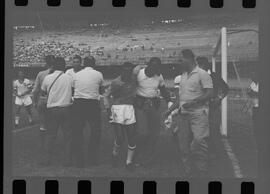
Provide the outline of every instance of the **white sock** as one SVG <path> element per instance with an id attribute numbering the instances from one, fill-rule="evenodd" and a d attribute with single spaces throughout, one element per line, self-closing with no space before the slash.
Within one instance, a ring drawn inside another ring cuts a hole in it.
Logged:
<path id="1" fill-rule="evenodd" d="M 128 146 L 127 158 L 126 163 L 127 164 L 133 163 L 132 162 L 135 151 L 136 145 L 132 147 L 130 146 Z"/>
<path id="2" fill-rule="evenodd" d="M 119 154 L 120 145 L 117 144 L 115 140 L 113 148 L 113 155 L 116 156 Z"/>
<path id="3" fill-rule="evenodd" d="M 15 116 L 15 124 L 18 125 L 19 123 L 20 117 L 19 116 Z"/>

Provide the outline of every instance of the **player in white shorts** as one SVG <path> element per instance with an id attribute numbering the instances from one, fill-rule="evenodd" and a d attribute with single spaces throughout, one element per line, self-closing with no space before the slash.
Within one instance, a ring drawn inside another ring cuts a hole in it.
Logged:
<path id="1" fill-rule="evenodd" d="M 17 80 L 15 80 L 14 85 L 15 102 L 16 112 L 15 120 L 15 124 L 16 128 L 19 124 L 20 118 L 20 112 L 22 107 L 25 107 L 26 111 L 28 114 L 28 120 L 31 125 L 32 121 L 32 112 L 31 110 L 32 100 L 30 96 L 32 85 L 30 81 L 31 80 L 26 79 L 23 72 L 21 71 L 19 71 Z"/>
<path id="2" fill-rule="evenodd" d="M 104 96 L 104 104 L 107 109 L 111 112 L 111 122 L 113 126 L 115 134 L 115 141 L 113 146 L 112 159 L 113 166 L 117 166 L 118 164 L 120 147 L 123 146 L 125 134 L 128 142 L 128 150 L 127 155 L 126 166 L 128 170 L 133 170 L 134 166 L 133 161 L 136 145 L 136 133 L 135 122 L 136 124 L 135 111 L 133 105 L 136 93 L 135 86 L 135 79 L 133 79 L 132 74 L 133 68 L 133 64 L 129 63 L 124 63 L 122 66 L 121 75 L 113 81 Z"/>

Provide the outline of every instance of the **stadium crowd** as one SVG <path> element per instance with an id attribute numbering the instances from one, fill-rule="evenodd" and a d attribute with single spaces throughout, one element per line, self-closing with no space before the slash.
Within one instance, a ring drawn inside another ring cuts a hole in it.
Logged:
<path id="1" fill-rule="evenodd" d="M 126 168 L 132 172 L 138 166 L 147 167 L 154 161 L 157 152 L 156 145 L 162 127 L 160 121 L 164 118 L 166 128 L 172 132 L 180 152 L 181 158 L 181 164 L 184 168 L 186 176 L 204 177 L 208 175 L 209 158 L 215 157 L 215 144 L 217 139 L 220 122 L 219 115 L 221 100 L 228 94 L 228 86 L 216 73 L 211 71 L 211 66 L 206 57 L 196 57 L 192 51 L 184 48 L 181 52 L 181 66 L 177 67 L 178 75 L 175 79 L 175 86 L 174 91 L 176 99 L 172 98 L 165 84 L 160 66 L 162 61 L 156 57 L 151 58 L 147 64 L 134 66 L 131 62 L 126 62 L 122 65 L 118 77 L 109 84 L 105 86 L 102 73 L 96 70 L 95 59 L 92 55 L 82 59 L 78 54 L 72 58 L 73 67 L 65 72 L 66 63 L 64 58 L 49 55 L 45 58 L 47 69 L 38 73 L 33 90 L 30 85 L 29 80 L 24 77 L 23 72 L 19 72 L 19 79 L 14 82 L 16 99 L 15 103 L 17 108 L 15 120 L 15 125 L 19 124 L 21 107 L 27 107 L 29 116 L 29 122 L 32 122 L 32 116 L 29 107 L 33 104 L 37 108 L 40 118 L 40 144 L 41 164 L 47 166 L 52 164 L 52 158 L 57 138 L 57 131 L 61 128 L 64 134 L 65 150 L 64 166 L 75 166 L 81 168 L 88 166 L 95 166 L 100 163 L 99 158 L 101 134 L 101 103 L 105 108 L 108 114 L 108 121 L 111 125 L 115 134 L 115 140 L 112 146 L 112 166 L 116 168 L 119 164 L 119 154 L 126 135 L 128 148 L 126 160 Z M 83 139 L 83 129 L 87 122 L 91 128 L 91 136 L 88 141 L 87 162 L 84 158 Z M 139 142 L 137 127 L 142 123 L 147 131 Z M 162 98 L 167 102 L 168 109 L 161 114 L 159 110 Z M 252 97 L 257 99 L 257 82 L 253 83 Z M 29 96 L 33 93 L 33 99 Z"/>
<path id="2" fill-rule="evenodd" d="M 68 57 L 71 56 L 75 53 L 79 55 L 83 56 L 90 51 L 90 47 L 77 47 L 73 45 L 69 42 L 62 43 L 57 41 L 52 40 L 44 42 L 45 41 L 37 41 L 33 44 L 30 42 L 24 42 L 24 40 L 20 40 L 20 44 L 16 44 L 14 50 L 14 64 L 22 64 L 20 63 L 33 64 L 44 63 L 44 56 L 48 55 L 52 55 L 62 57 L 64 57 L 66 61 L 71 61 L 73 57 Z"/>

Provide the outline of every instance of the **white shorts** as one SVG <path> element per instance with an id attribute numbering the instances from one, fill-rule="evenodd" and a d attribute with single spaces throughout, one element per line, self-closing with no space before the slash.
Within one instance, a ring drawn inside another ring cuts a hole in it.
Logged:
<path id="1" fill-rule="evenodd" d="M 32 104 L 32 100 L 30 96 L 18 97 L 16 96 L 15 100 L 15 104 L 21 106 L 28 106 Z"/>
<path id="2" fill-rule="evenodd" d="M 124 125 L 128 125 L 136 123 L 135 113 L 133 105 L 112 105 L 111 110 L 111 114 L 112 112 L 111 119 L 113 119 L 109 122 L 116 123 Z"/>

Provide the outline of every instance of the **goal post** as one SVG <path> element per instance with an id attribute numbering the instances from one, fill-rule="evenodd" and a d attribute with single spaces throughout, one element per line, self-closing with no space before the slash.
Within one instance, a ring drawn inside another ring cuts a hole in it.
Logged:
<path id="1" fill-rule="evenodd" d="M 216 58 L 220 50 L 221 56 L 221 76 L 223 80 L 227 83 L 227 45 L 228 47 L 227 40 L 227 29 L 226 27 L 222 27 L 219 39 L 216 46 L 215 47 L 214 52 L 212 58 L 212 71 L 215 72 L 216 70 Z M 227 101 L 227 97 L 226 97 L 224 98 L 223 98 L 221 106 L 221 122 L 220 131 L 223 136 L 227 136 L 227 120 L 228 116 L 227 107 L 228 106 Z"/>

